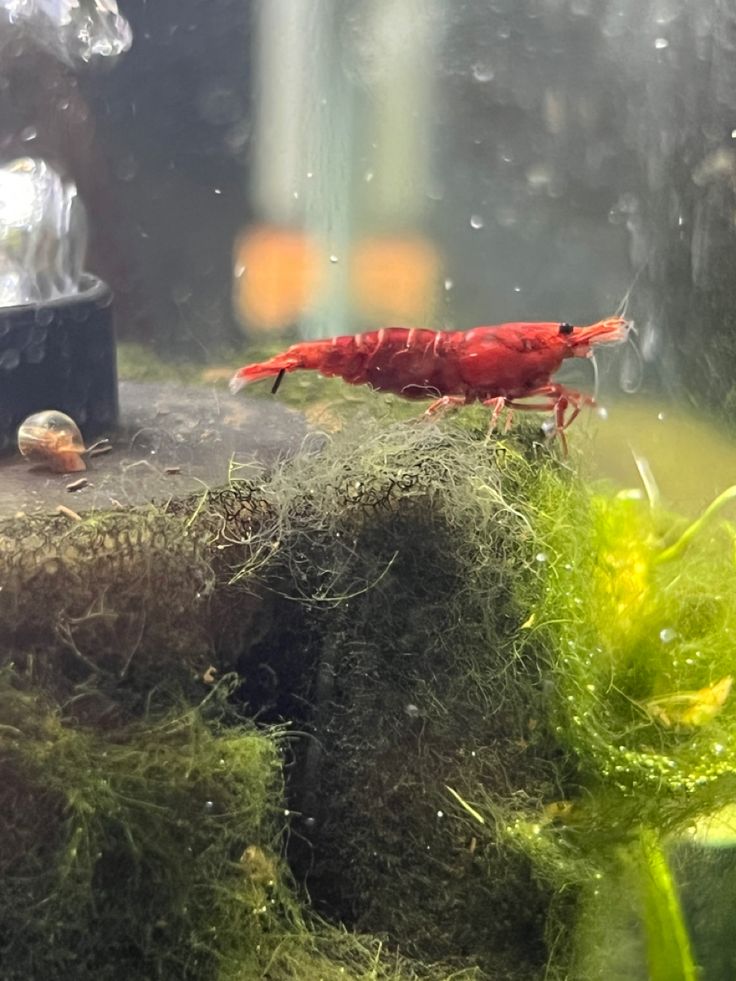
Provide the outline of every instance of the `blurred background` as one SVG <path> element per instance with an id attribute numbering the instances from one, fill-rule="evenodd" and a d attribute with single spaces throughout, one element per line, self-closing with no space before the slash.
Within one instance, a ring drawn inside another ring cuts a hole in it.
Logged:
<path id="1" fill-rule="evenodd" d="M 320 0 L 118 0 L 119 14 L 130 27 L 129 47 L 82 71 L 30 29 L 0 30 L 0 161 L 28 155 L 45 159 L 76 184 L 90 223 L 87 266 L 115 289 L 118 340 L 138 343 L 167 361 L 215 363 L 242 353 L 247 344 L 340 334 L 392 323 L 456 329 L 517 319 L 588 322 L 613 314 L 625 299 L 638 327 L 638 344 L 606 359 L 609 383 L 626 392 L 665 392 L 687 404 L 730 410 L 736 403 L 736 326 L 733 312 L 736 204 L 736 1 L 724 0 Z M 12 0 L 2 0 L 12 24 Z"/>

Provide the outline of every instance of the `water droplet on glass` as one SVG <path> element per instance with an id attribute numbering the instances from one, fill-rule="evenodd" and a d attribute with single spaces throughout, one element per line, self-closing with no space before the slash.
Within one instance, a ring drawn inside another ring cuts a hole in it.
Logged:
<path id="1" fill-rule="evenodd" d="M 661 411 L 657 414 L 657 417 L 658 421 L 665 421 L 666 417 L 665 413 Z"/>
<path id="2" fill-rule="evenodd" d="M 499 226 L 507 228 L 513 227 L 517 222 L 517 214 L 515 209 L 510 206 L 505 206 L 499 208 L 496 214 L 496 220 Z"/>
<path id="3" fill-rule="evenodd" d="M 599 406 L 596 411 L 597 416 L 602 420 L 605 421 L 608 419 L 608 412 L 606 408 L 602 406 Z"/>
<path id="4" fill-rule="evenodd" d="M 660 641 L 665 644 L 669 644 L 677 638 L 677 631 L 670 627 L 662 629 L 659 634 Z"/>
<path id="5" fill-rule="evenodd" d="M 133 155 L 128 154 L 116 161 L 114 168 L 116 176 L 121 180 L 126 182 L 133 180 L 138 172 L 138 165 L 137 161 Z"/>
<path id="6" fill-rule="evenodd" d="M 490 82 L 494 78 L 495 72 L 489 65 L 481 63 L 477 63 L 472 66 L 471 71 L 474 79 L 479 82 L 484 83 Z"/>
<path id="7" fill-rule="evenodd" d="M 20 360 L 20 352 L 14 348 L 9 348 L 0 354 L 0 370 L 11 371 L 18 367 Z"/>
<path id="8" fill-rule="evenodd" d="M 663 50 L 668 48 L 669 44 L 668 39 L 661 37 L 655 38 L 654 45 L 655 49 L 659 50 Z"/>
<path id="9" fill-rule="evenodd" d="M 478 230 L 484 228 L 484 219 L 480 215 L 474 214 L 470 218 L 470 224 L 472 228 Z"/>
<path id="10" fill-rule="evenodd" d="M 26 362 L 33 364 L 39 364 L 45 359 L 45 344 L 42 342 L 37 344 L 32 344 L 25 348 L 24 354 Z"/>
<path id="11" fill-rule="evenodd" d="M 571 0 L 570 7 L 570 13 L 574 16 L 578 16 L 582 17 L 591 15 L 591 4 L 590 0 Z"/>
<path id="12" fill-rule="evenodd" d="M 52 308 L 47 306 L 39 306 L 34 313 L 34 320 L 36 324 L 44 327 L 50 325 L 54 318 L 54 312 Z"/>
<path id="13" fill-rule="evenodd" d="M 365 182 L 370 182 L 373 180 L 374 176 L 374 172 L 370 170 L 369 170 L 365 172 L 364 178 Z"/>
<path id="14" fill-rule="evenodd" d="M 444 281 L 444 288 L 447 292 L 448 291 L 452 290 L 454 283 L 452 279 L 447 277 Z"/>
<path id="15" fill-rule="evenodd" d="M 28 126 L 21 131 L 20 137 L 22 141 L 27 142 L 32 141 L 37 138 L 38 134 L 37 129 L 32 126 Z"/>
<path id="16" fill-rule="evenodd" d="M 188 302 L 192 296 L 192 290 L 190 286 L 184 283 L 177 283 L 171 289 L 171 298 L 174 303 L 178 305 Z"/>
<path id="17" fill-rule="evenodd" d="M 521 292 L 521 287 L 517 285 L 513 287 L 513 292 L 517 293 L 517 294 Z"/>
<path id="18" fill-rule="evenodd" d="M 332 253 L 329 257 L 329 261 L 334 264 L 338 262 L 339 260 L 337 255 L 333 254 Z"/>

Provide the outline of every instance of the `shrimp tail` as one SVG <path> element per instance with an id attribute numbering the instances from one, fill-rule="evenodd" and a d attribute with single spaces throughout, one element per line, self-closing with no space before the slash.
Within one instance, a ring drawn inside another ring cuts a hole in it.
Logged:
<path id="1" fill-rule="evenodd" d="M 296 343 L 284 351 L 263 362 L 249 364 L 238 370 L 229 383 L 230 390 L 234 395 L 245 385 L 275 376 L 276 380 L 272 392 L 276 391 L 284 374 L 299 370 L 323 370 L 327 353 L 336 347 L 332 338 Z M 342 352 L 341 347 L 337 345 L 338 353 Z M 352 343 L 352 337 L 344 339 Z"/>
<path id="2" fill-rule="evenodd" d="M 283 376 L 283 374 L 305 367 L 304 359 L 288 351 L 285 351 L 264 362 L 249 364 L 238 370 L 228 383 L 231 393 L 235 394 L 245 385 L 271 377 Z"/>

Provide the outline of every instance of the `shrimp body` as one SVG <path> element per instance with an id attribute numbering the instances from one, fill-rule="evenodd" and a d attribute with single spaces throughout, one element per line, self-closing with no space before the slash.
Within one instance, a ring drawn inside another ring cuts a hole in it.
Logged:
<path id="1" fill-rule="evenodd" d="M 391 392 L 409 399 L 435 399 L 426 412 L 433 413 L 440 408 L 479 401 L 494 408 L 494 422 L 503 408 L 555 409 L 559 431 L 569 425 L 583 404 L 593 404 L 592 398 L 573 391 L 551 380 L 566 358 L 589 356 L 594 346 L 626 340 L 629 323 L 620 317 L 581 327 L 553 322 L 517 323 L 476 327 L 466 331 L 446 332 L 415 328 L 390 327 L 353 335 L 297 343 L 267 361 L 241 367 L 229 384 L 234 393 L 246 384 L 276 375 L 275 391 L 283 374 L 297 370 L 315 370 L 326 376 L 338 376 L 351 384 L 368 384 L 377 391 Z M 517 401 L 531 396 L 545 398 L 543 404 L 528 405 Z M 574 411 L 565 423 L 564 414 L 569 405 Z"/>

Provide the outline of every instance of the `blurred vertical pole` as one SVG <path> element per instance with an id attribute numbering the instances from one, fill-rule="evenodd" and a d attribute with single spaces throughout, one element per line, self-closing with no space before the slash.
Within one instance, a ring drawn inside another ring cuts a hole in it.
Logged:
<path id="1" fill-rule="evenodd" d="M 375 81 L 371 91 L 372 113 L 368 121 L 369 140 L 376 145 L 374 175 L 370 192 L 372 214 L 383 224 L 407 224 L 421 216 L 426 198 L 430 162 L 429 117 L 436 22 L 432 0 L 371 0 L 365 25 L 374 45 L 376 65 Z"/>
<path id="2" fill-rule="evenodd" d="M 277 224 L 290 224 L 298 221 L 302 211 L 299 195 L 309 163 L 306 157 L 306 132 L 317 98 L 318 77 L 311 64 L 319 58 L 322 15 L 322 4 L 306 0 L 261 0 L 256 4 L 257 24 L 254 56 L 256 89 L 252 194 L 261 216 Z"/>
<path id="3" fill-rule="evenodd" d="M 255 61 L 256 97 L 251 194 L 259 224 L 243 234 L 236 246 L 234 303 L 245 331 L 290 331 L 306 336 L 344 331 L 347 317 L 347 262 L 351 200 L 348 183 L 351 111 L 349 87 L 341 77 L 335 37 L 335 15 L 340 0 L 261 0 L 256 4 Z"/>
<path id="4" fill-rule="evenodd" d="M 355 202 L 351 189 L 352 160 L 354 144 L 353 131 L 355 111 L 355 92 L 344 75 L 340 27 L 345 5 L 344 0 L 316 0 L 315 5 L 322 8 L 321 50 L 311 62 L 317 79 L 315 125 L 308 126 L 308 154 L 313 163 L 305 191 L 305 220 L 308 233 L 322 244 L 326 258 L 324 281 L 318 304 L 306 309 L 300 332 L 309 337 L 321 337 L 347 333 L 353 330 L 350 302 L 349 261 Z"/>
<path id="5" fill-rule="evenodd" d="M 353 292 L 359 318 L 368 323 L 395 321 L 422 323 L 432 318 L 440 261 L 423 225 L 432 161 L 431 121 L 432 85 L 440 21 L 434 0 L 371 0 L 363 7 L 367 49 L 366 73 L 370 80 L 364 130 L 373 166 L 363 178 L 361 201 L 361 231 L 364 237 L 355 246 Z"/>
<path id="6" fill-rule="evenodd" d="M 234 302 L 245 331 L 288 331 L 304 336 L 324 336 L 356 330 L 355 319 L 419 315 L 428 305 L 437 267 L 435 252 L 417 231 L 426 192 L 429 151 L 427 136 L 433 0 L 369 0 L 361 4 L 342 0 L 258 0 L 255 63 L 256 93 L 252 194 L 258 224 L 245 232 L 236 245 Z M 365 84 L 356 86 L 354 64 L 361 56 L 368 66 Z M 374 160 L 372 184 L 364 180 L 362 158 Z M 359 33 L 353 45 L 345 28 L 357 24 Z"/>

